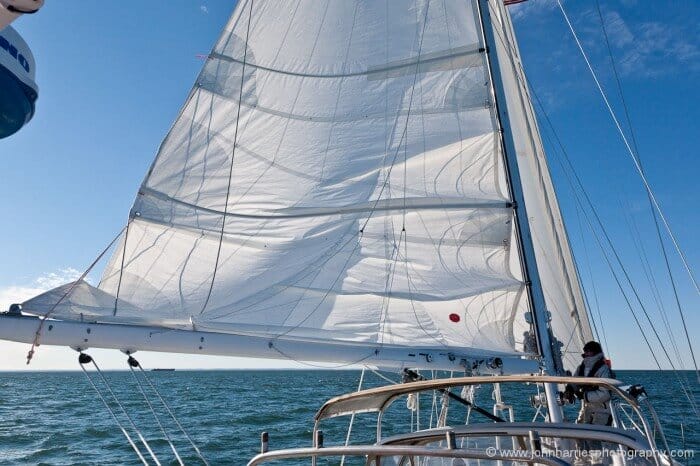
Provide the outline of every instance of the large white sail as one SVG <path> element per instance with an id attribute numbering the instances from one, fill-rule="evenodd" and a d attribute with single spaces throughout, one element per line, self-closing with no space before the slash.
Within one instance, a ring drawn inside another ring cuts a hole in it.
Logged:
<path id="1" fill-rule="evenodd" d="M 135 200 L 128 227 L 104 272 L 98 289 L 82 283 L 53 310 L 52 317 L 140 323 L 299 341 L 310 339 L 343 345 L 469 348 L 488 354 L 522 354 L 528 304 L 513 214 L 477 1 L 428 0 L 405 2 L 323 0 L 273 2 L 242 0 L 219 38 L 181 112 L 161 146 Z M 503 42 L 490 46 L 501 63 L 537 260 L 555 336 L 575 352 L 590 330 L 532 111 L 528 101 L 509 20 L 501 2 L 492 2 Z M 24 304 L 25 311 L 45 314 L 66 289 L 58 289 Z"/>
<path id="2" fill-rule="evenodd" d="M 533 241 L 534 252 L 537 260 L 538 272 L 548 311 L 551 315 L 551 330 L 559 345 L 564 368 L 572 370 L 580 363 L 581 349 L 586 342 L 592 340 L 593 336 L 576 269 L 549 171 L 518 49 L 517 42 L 507 8 L 500 2 L 489 2 L 489 6 L 496 38 L 494 45 L 502 74 L 502 85 L 507 101 L 511 133 L 516 149 L 517 159 L 528 216 L 528 222 Z"/>

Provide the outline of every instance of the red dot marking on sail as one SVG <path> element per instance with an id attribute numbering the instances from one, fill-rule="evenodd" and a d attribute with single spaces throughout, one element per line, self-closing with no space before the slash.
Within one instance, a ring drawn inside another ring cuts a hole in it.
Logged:
<path id="1" fill-rule="evenodd" d="M 457 314 L 453 313 L 449 315 L 450 322 L 451 321 L 455 323 L 458 323 L 460 320 L 460 316 Z"/>

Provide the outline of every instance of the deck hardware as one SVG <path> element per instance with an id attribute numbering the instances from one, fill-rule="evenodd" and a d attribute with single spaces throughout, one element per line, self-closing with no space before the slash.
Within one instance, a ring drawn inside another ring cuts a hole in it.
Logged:
<path id="1" fill-rule="evenodd" d="M 268 432 L 262 432 L 261 435 L 261 453 L 267 453 L 269 449 L 269 436 Z"/>
<path id="2" fill-rule="evenodd" d="M 454 432 L 453 431 L 449 431 L 447 432 L 446 433 L 446 438 L 447 448 L 450 449 L 456 449 L 456 437 Z"/>
<path id="3" fill-rule="evenodd" d="M 540 453 L 541 453 L 542 449 L 542 446 L 541 439 L 538 432 L 534 430 L 530 430 L 529 433 L 530 448 L 533 452 Z"/>

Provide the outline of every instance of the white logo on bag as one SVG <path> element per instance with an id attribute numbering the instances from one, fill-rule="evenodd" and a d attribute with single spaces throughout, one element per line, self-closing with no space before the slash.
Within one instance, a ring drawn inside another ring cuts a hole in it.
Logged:
<path id="1" fill-rule="evenodd" d="M 0 35 L 0 48 L 6 51 L 11 56 L 17 61 L 28 74 L 30 70 L 30 66 L 29 62 L 19 50 L 12 44 L 4 36 Z"/>

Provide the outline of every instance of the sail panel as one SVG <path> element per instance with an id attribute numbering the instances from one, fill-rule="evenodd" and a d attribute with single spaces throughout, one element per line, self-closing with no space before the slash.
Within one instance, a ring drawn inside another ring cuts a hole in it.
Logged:
<path id="1" fill-rule="evenodd" d="M 408 116 L 395 108 L 388 123 L 385 117 L 355 121 L 320 121 L 288 118 L 253 109 L 242 112 L 245 121 L 234 150 L 235 124 L 219 109 L 221 118 L 197 107 L 199 92 L 193 97 L 163 145 L 160 156 L 144 186 L 148 190 L 178 202 L 216 211 L 263 215 L 282 208 L 339 207 L 394 196 L 404 196 L 443 199 L 478 199 L 496 201 L 508 201 L 495 144 L 496 136 L 490 120 L 490 109 L 484 107 L 461 112 L 422 114 L 415 112 Z M 215 100 L 213 106 L 226 107 L 229 103 Z"/>
<path id="2" fill-rule="evenodd" d="M 267 296 L 284 287 L 308 288 L 312 295 L 360 294 L 401 295 L 416 300 L 460 298 L 491 290 L 511 287 L 520 282 L 509 275 L 508 240 L 511 229 L 512 209 L 505 207 L 416 209 L 405 213 L 397 205 L 397 209 L 377 212 L 368 220 L 366 212 L 324 216 L 321 223 L 317 217 L 254 218 L 229 217 L 222 243 L 218 276 L 210 302 L 203 314 L 214 315 L 254 303 L 265 307 Z M 212 263 L 215 259 L 219 237 L 216 232 L 177 227 L 138 218 L 131 223 L 127 249 L 123 256 L 115 255 L 100 286 L 114 295 L 120 288 L 120 296 L 153 314 L 160 308 L 170 315 L 198 315 L 202 310 L 213 275 Z"/>
<path id="3" fill-rule="evenodd" d="M 479 25 L 474 16 L 473 6 L 467 2 L 460 4 L 448 1 L 407 1 L 394 5 L 368 1 L 348 2 L 341 0 L 255 1 L 250 15 L 251 1 L 241 1 L 214 49 L 215 53 L 241 60 L 245 50 L 241 43 L 237 43 L 232 39 L 249 37 L 248 44 L 254 51 L 255 65 L 300 75 L 332 75 L 361 73 L 416 58 L 419 54 L 431 58 L 448 50 L 460 49 L 480 42 Z M 246 31 L 250 17 L 250 35 Z M 415 74 L 411 69 L 407 74 Z"/>
<path id="4" fill-rule="evenodd" d="M 223 211 L 227 191 L 231 209 L 255 211 L 263 206 L 258 202 L 277 195 L 273 202 L 290 205 L 322 202 L 326 205 L 342 205 L 370 197 L 367 192 L 377 186 L 377 177 L 397 163 L 412 160 L 417 167 L 411 174 L 420 176 L 420 169 L 438 171 L 441 179 L 417 179 L 418 193 L 423 195 L 428 184 L 436 185 L 440 196 L 507 198 L 501 185 L 490 180 L 475 186 L 481 191 L 471 195 L 473 173 L 464 172 L 472 167 L 472 145 L 480 145 L 483 157 L 498 158 L 492 147 L 483 147 L 488 134 L 494 132 L 482 55 L 481 66 L 440 72 L 419 73 L 372 81 L 363 75 L 337 78 L 288 75 L 261 69 L 247 72 L 241 102 L 237 91 L 228 93 L 236 97 L 224 98 L 202 86 L 196 88 L 163 145 L 145 186 L 172 198 L 202 207 Z M 444 179 L 459 169 L 460 183 Z M 240 88 L 241 69 L 233 82 Z M 207 69 L 214 68 L 207 63 L 203 75 L 209 80 Z M 493 170 L 491 176 L 500 176 L 500 172 Z M 473 167 L 485 171 L 487 167 Z"/>

